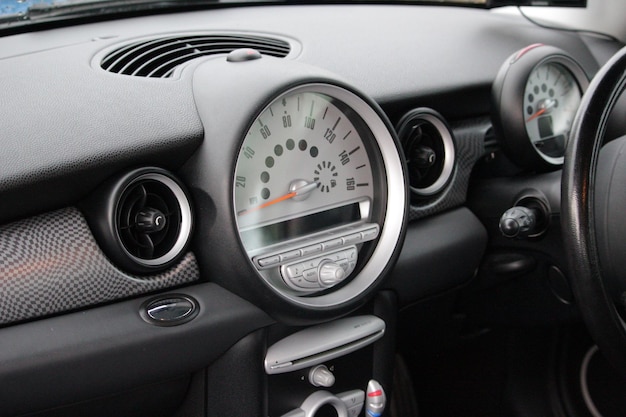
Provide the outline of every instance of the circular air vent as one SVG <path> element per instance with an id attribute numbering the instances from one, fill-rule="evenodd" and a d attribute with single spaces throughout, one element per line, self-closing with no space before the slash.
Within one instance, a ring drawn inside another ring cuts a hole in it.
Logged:
<path id="1" fill-rule="evenodd" d="M 120 197 L 115 215 L 115 222 L 120 241 L 130 257 L 140 264 L 151 267 L 157 267 L 168 263 L 178 256 L 186 244 L 190 234 L 191 226 L 191 215 L 189 203 L 183 190 L 172 178 L 161 173 L 152 172 L 140 175 L 136 178 L 125 188 Z"/>
<path id="2" fill-rule="evenodd" d="M 398 127 L 398 132 L 407 161 L 410 187 L 414 196 L 420 198 L 431 196 L 441 191 L 449 181 L 454 168 L 455 152 L 453 138 L 450 130 L 440 114 L 431 109 L 421 108 L 413 111 L 404 116 Z"/>
<path id="3" fill-rule="evenodd" d="M 138 273 L 154 272 L 165 268 L 177 261 L 184 251 L 191 236 L 192 224 L 192 212 L 188 197 L 182 186 L 172 174 L 159 168 L 142 168 L 125 174 L 108 182 L 85 204 L 87 218 L 103 249 L 119 267 Z"/>

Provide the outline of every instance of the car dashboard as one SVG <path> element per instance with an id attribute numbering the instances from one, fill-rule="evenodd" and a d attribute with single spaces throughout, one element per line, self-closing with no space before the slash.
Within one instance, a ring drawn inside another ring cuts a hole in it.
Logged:
<path id="1" fill-rule="evenodd" d="M 128 17 L 13 34 L 0 38 L 0 78 L 3 84 L 0 165 L 0 348 L 0 415 L 80 415 L 92 407 L 129 415 L 324 415 L 361 412 L 349 406 L 350 397 L 379 392 L 365 387 L 371 379 L 390 387 L 398 314 L 423 301 L 464 287 L 484 271 L 485 258 L 494 246 L 543 252 L 564 271 L 563 254 L 558 250 L 559 166 L 519 167 L 505 157 L 492 90 L 500 68 L 512 54 L 534 44 L 550 45 L 576 62 L 588 80 L 621 45 L 602 37 L 537 27 L 519 17 L 483 10 L 440 6 L 336 5 L 242 6 Z M 500 217 L 529 189 L 545 203 L 546 226 L 540 240 L 507 240 L 498 230 Z M 326 396 L 294 364 L 316 355 L 334 371 L 337 382 Z M 292 352 L 289 343 L 321 346 L 307 353 Z M 271 366 L 270 352 L 288 363 Z M 364 335 L 347 329 L 377 327 Z M 625 128 L 619 120 L 613 126 L 616 135 Z M 369 347 L 356 349 L 365 336 Z"/>

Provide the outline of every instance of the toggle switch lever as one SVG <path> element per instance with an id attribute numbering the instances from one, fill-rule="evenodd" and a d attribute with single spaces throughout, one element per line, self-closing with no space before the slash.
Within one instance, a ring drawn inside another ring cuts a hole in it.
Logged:
<path id="1" fill-rule="evenodd" d="M 385 409 L 386 401 L 386 396 L 383 388 L 380 383 L 373 379 L 369 381 L 366 392 L 365 409 L 365 417 L 380 417 Z"/>

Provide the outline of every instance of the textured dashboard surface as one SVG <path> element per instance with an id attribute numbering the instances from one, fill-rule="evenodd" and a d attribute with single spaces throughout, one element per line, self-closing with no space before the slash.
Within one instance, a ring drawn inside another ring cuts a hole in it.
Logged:
<path id="1" fill-rule="evenodd" d="M 76 208 L 67 208 L 6 225 L 0 228 L 0 325 L 25 320 L 124 298 L 194 281 L 200 277 L 194 254 L 189 253 L 173 268 L 159 275 L 140 277 L 128 275 L 113 266 L 98 247 L 81 213 Z"/>

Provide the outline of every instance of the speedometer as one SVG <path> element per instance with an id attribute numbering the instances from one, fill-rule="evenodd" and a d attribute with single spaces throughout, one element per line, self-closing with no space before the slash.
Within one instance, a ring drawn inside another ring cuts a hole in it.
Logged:
<path id="1" fill-rule="evenodd" d="M 237 222 L 246 248 L 251 250 L 305 233 L 368 217 L 369 208 L 374 197 L 374 180 L 367 147 L 363 141 L 364 129 L 354 117 L 345 112 L 345 106 L 326 95 L 310 92 L 299 92 L 284 96 L 266 108 L 254 122 L 243 143 L 236 168 L 234 193 Z"/>
<path id="2" fill-rule="evenodd" d="M 255 267 L 271 285 L 281 287 L 294 294 L 315 294 L 346 283 L 368 260 L 383 227 L 388 202 L 385 166 L 381 148 L 368 122 L 370 107 L 357 96 L 345 89 L 330 85 L 304 85 L 283 93 L 270 102 L 253 121 L 241 145 L 237 159 L 233 184 L 234 213 L 241 241 Z"/>

